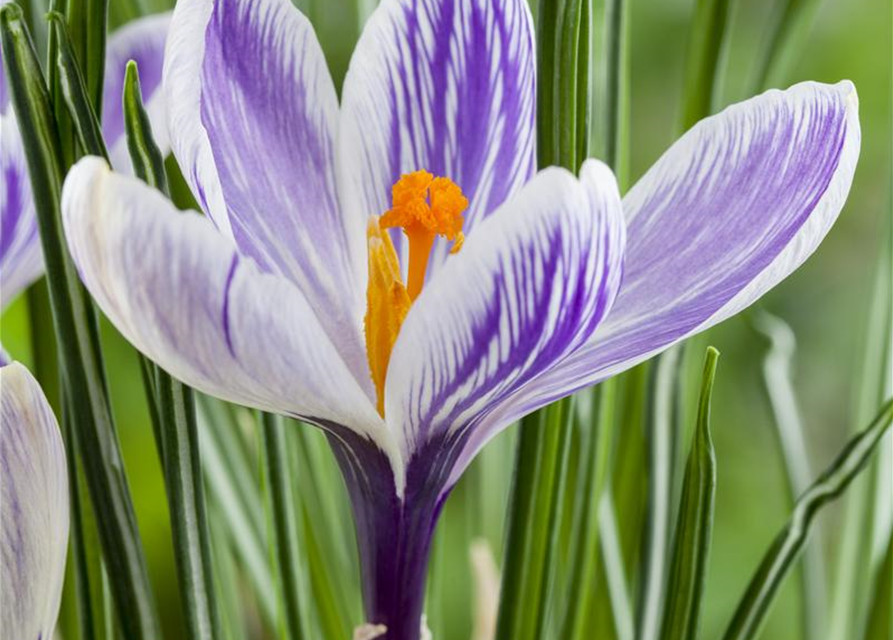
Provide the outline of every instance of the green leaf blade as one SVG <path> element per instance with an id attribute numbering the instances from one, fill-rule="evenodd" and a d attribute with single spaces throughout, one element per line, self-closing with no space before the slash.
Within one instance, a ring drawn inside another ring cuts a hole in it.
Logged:
<path id="1" fill-rule="evenodd" d="M 711 399 L 719 353 L 711 347 L 707 351 L 701 388 L 696 430 L 688 459 L 677 523 L 671 569 L 666 589 L 667 596 L 660 640 L 696 640 L 701 610 L 713 528 L 716 481 L 716 459 L 710 432 Z"/>

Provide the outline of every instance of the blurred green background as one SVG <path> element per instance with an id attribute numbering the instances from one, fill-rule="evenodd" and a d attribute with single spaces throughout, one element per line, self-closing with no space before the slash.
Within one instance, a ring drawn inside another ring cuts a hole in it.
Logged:
<path id="1" fill-rule="evenodd" d="M 824 0 L 797 59 L 785 73 L 781 87 L 803 80 L 834 82 L 848 77 L 859 91 L 863 149 L 850 198 L 836 227 L 809 262 L 767 297 L 762 306 L 789 322 L 796 334 L 795 380 L 814 470 L 830 462 L 853 428 L 866 332 L 879 253 L 891 227 L 891 104 L 893 69 L 893 4 L 888 0 Z M 783 471 L 762 380 L 761 363 L 767 344 L 740 318 L 734 318 L 700 338 L 689 352 L 697 369 L 706 343 L 721 351 L 713 424 L 718 464 L 715 540 L 710 564 L 703 638 L 719 636 L 760 558 L 789 513 Z M 631 127 L 631 178 L 639 177 L 678 135 L 679 109 L 693 0 L 630 0 Z M 159 603 L 169 639 L 182 637 L 166 499 L 135 354 L 107 323 L 104 327 L 105 351 L 127 468 Z M 720 107 L 754 94 L 755 66 L 767 45 L 768 27 L 779 3 L 772 0 L 740 0 L 732 5 L 731 36 L 719 100 Z M 342 77 L 362 19 L 375 2 L 366 0 L 357 20 L 345 0 L 327 0 L 308 12 L 320 35 L 336 78 Z M 463 562 L 450 567 L 449 591 L 442 601 L 451 623 L 449 638 L 468 638 L 471 574 Z M 800 628 L 795 579 L 792 575 L 761 636 L 765 640 L 789 640 Z M 32 364 L 27 306 L 21 298 L 2 317 L 2 344 L 17 359 Z M 462 541 L 470 534 L 464 516 L 469 493 L 460 486 L 451 499 L 441 526 L 441 537 Z M 846 498 L 821 518 L 823 547 L 832 575 L 844 515 Z M 498 552 L 502 513 L 487 513 L 484 526 Z M 111 0 L 111 21 L 119 24 L 136 14 L 120 0 Z M 512 452 L 508 442 L 497 442 L 488 454 L 502 456 L 509 470 Z M 506 491 L 507 477 L 497 480 L 498 490 Z M 883 455 L 891 456 L 889 437 Z M 152 10 L 164 9 L 162 0 Z"/>

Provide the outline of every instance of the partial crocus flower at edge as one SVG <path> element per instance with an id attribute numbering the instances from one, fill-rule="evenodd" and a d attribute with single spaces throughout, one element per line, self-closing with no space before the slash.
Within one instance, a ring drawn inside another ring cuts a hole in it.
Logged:
<path id="1" fill-rule="evenodd" d="M 748 306 L 802 264 L 831 228 L 848 194 L 861 142 L 853 84 L 805 84 L 760 95 L 703 121 L 677 141 L 621 201 L 613 175 L 600 161 L 586 161 L 578 176 L 557 168 L 535 169 L 534 34 L 527 3 L 522 0 L 383 0 L 370 19 L 355 50 L 340 104 L 309 21 L 286 0 L 180 0 L 174 13 L 165 59 L 164 88 L 172 149 L 206 217 L 178 212 L 161 194 L 89 157 L 75 166 L 65 183 L 63 209 L 68 242 L 81 276 L 104 312 L 132 343 L 174 375 L 208 394 L 313 423 L 327 432 L 348 485 L 357 522 L 367 622 L 387 626 L 386 640 L 419 638 L 429 544 L 443 502 L 469 462 L 489 439 L 524 414 L 631 367 Z"/>
<path id="2" fill-rule="evenodd" d="M 0 185 L 0 311 L 4 310 L 12 300 L 43 274 L 44 266 L 27 164 L 15 115 L 9 100 L 4 69 L 0 58 Z M 163 99 L 160 91 L 163 53 L 170 17 L 170 12 L 149 16 L 129 23 L 111 35 L 108 40 L 103 101 L 103 133 L 110 150 L 113 166 L 128 173 L 131 167 L 124 131 L 122 96 L 126 64 L 131 58 L 138 63 L 144 96 L 153 130 L 158 132 L 157 140 L 165 153 L 169 150 L 166 135 L 167 130 Z M 0 350 L 0 363 L 8 362 L 8 357 Z"/>
<path id="3" fill-rule="evenodd" d="M 0 627 L 4 638 L 47 640 L 52 638 L 60 605 L 68 546 L 69 516 L 68 476 L 64 447 L 56 419 L 38 383 L 22 364 L 14 363 L 0 367 L 0 501 Z"/>

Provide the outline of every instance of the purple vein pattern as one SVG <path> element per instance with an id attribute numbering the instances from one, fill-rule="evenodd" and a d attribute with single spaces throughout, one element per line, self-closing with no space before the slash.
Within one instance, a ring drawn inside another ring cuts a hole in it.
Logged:
<path id="1" fill-rule="evenodd" d="M 390 188 L 402 174 L 424 168 L 436 175 L 449 176 L 471 200 L 465 225 L 466 234 L 529 180 L 535 169 L 535 53 L 530 15 L 523 0 L 473 0 L 452 3 L 439 0 L 406 0 L 384 3 L 366 27 L 355 52 L 345 85 L 342 114 L 341 163 L 343 204 L 366 215 L 383 213 L 390 207 Z M 432 254 L 429 278 L 446 257 L 446 246 L 439 246 Z M 395 232 L 394 239 L 399 252 L 402 240 Z"/>
<path id="2" fill-rule="evenodd" d="M 3 637 L 29 639 L 52 637 L 60 604 L 67 550 L 69 522 L 68 481 L 64 448 L 56 420 L 37 382 L 21 364 L 15 363 L 0 368 L 0 530 L 0 627 Z"/>
<path id="3" fill-rule="evenodd" d="M 797 268 L 814 251 L 835 220 L 849 191 L 859 150 L 860 137 L 855 90 L 848 81 L 833 86 L 804 83 L 784 92 L 772 91 L 699 123 L 670 149 L 629 192 L 622 202 L 629 226 L 624 281 L 613 310 L 586 345 L 541 379 L 506 413 L 492 416 L 483 430 L 496 429 L 539 406 L 629 368 L 695 332 L 703 330 L 743 309 Z M 469 449 L 464 460 L 475 454 Z"/>
<path id="4" fill-rule="evenodd" d="M 672 146 L 621 202 L 614 177 L 602 163 L 587 161 L 578 177 L 557 168 L 534 173 L 535 86 L 532 21 L 523 0 L 383 0 L 369 20 L 347 75 L 340 109 L 311 25 L 287 0 L 179 0 L 172 21 L 162 82 L 172 148 L 207 218 L 177 211 L 160 194 L 88 157 L 76 165 L 65 183 L 62 211 L 70 248 L 83 280 L 107 316 L 134 345 L 183 381 L 217 397 L 303 419 L 326 430 L 348 485 L 357 521 L 367 619 L 388 626 L 386 640 L 419 640 L 428 548 L 443 501 L 476 452 L 501 429 L 538 407 L 613 375 L 744 309 L 798 267 L 817 247 L 840 213 L 850 187 L 861 140 L 853 85 L 804 84 L 751 99 L 699 124 Z M 389 208 L 389 189 L 401 173 L 423 168 L 455 180 L 471 199 L 462 252 L 432 256 L 427 282 L 400 329 L 389 363 L 383 417 L 377 413 L 362 334 L 366 280 L 365 221 Z"/>
<path id="5" fill-rule="evenodd" d="M 225 234 L 231 235 L 240 252 L 254 260 L 261 269 L 289 278 L 305 292 L 309 301 L 358 379 L 368 384 L 359 323 L 362 317 L 364 258 L 362 254 L 365 225 L 359 216 L 349 224 L 338 212 L 334 166 L 338 106 L 335 91 L 320 48 L 306 19 L 287 0 L 193 3 L 183 13 L 190 19 L 178 22 L 170 40 L 185 44 L 174 48 L 166 83 L 174 116 L 172 144 L 202 208 Z"/>
<path id="6" fill-rule="evenodd" d="M 387 379 L 386 416 L 404 428 L 407 451 L 415 451 L 426 438 L 465 428 L 523 386 L 559 362 L 588 339 L 610 307 L 619 288 L 625 236 L 617 188 L 610 170 L 596 161 L 588 161 L 579 180 L 561 169 L 546 169 L 520 191 L 514 204 L 498 210 L 472 233 L 459 259 L 451 259 L 417 300 L 405 322 L 392 355 L 393 372 Z"/>
<path id="7" fill-rule="evenodd" d="M 11 300 L 41 275 L 43 271 L 43 261 L 26 160 L 14 113 L 10 110 L 0 115 L 0 192 L 0 267 L 0 309 L 5 309 Z"/>

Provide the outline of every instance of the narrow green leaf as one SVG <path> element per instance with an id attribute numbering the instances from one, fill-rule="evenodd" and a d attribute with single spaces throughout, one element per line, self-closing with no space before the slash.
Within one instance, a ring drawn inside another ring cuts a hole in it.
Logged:
<path id="1" fill-rule="evenodd" d="M 864 640 L 891 640 L 893 636 L 893 532 L 891 532 L 885 555 L 875 578 L 874 584 L 870 597 L 867 622 L 865 629 Z"/>
<path id="2" fill-rule="evenodd" d="M 777 592 L 805 544 L 815 517 L 823 507 L 841 494 L 865 466 L 893 420 L 893 400 L 888 400 L 870 426 L 852 439 L 837 458 L 808 489 L 798 501 L 787 525 L 770 547 L 746 591 L 724 636 L 724 640 L 748 640 L 756 636 Z"/>
<path id="3" fill-rule="evenodd" d="M 635 633 L 633 617 L 633 604 L 630 597 L 631 590 L 627 578 L 627 571 L 624 565 L 624 553 L 621 547 L 620 534 L 614 503 L 610 492 L 607 492 L 601 503 L 599 511 L 599 539 L 601 543 L 601 555 L 606 595 L 611 615 L 611 637 L 621 640 L 633 640 Z M 603 633 L 594 637 L 605 638 Z"/>
<path id="4" fill-rule="evenodd" d="M 139 534 L 108 398 L 95 312 L 91 301 L 80 283 L 67 249 L 62 229 L 60 201 L 64 165 L 51 102 L 32 43 L 22 19 L 21 11 L 14 3 L 0 7 L 0 33 L 8 81 L 27 156 L 49 285 L 57 341 L 60 351 L 65 388 L 71 399 L 72 420 L 76 427 L 76 439 L 94 510 L 102 516 L 97 523 L 122 632 L 128 639 L 139 640 L 159 637 L 159 630 Z"/>
<path id="5" fill-rule="evenodd" d="M 210 517 L 211 527 L 212 547 L 214 558 L 215 576 L 218 587 L 220 598 L 225 640 L 241 640 L 247 636 L 243 583 L 226 534 L 227 524 L 219 509 L 211 509 Z"/>
<path id="6" fill-rule="evenodd" d="M 564 399 L 522 420 L 509 507 L 505 555 L 496 640 L 534 640 L 542 637 L 546 616 L 546 604 L 552 572 L 551 560 L 558 527 L 563 475 L 561 471 L 567 457 L 572 428 L 571 399 Z"/>
<path id="7" fill-rule="evenodd" d="M 79 467 L 75 453 L 74 433 L 69 411 L 64 411 L 62 423 L 65 435 L 67 464 L 70 492 L 70 561 L 75 573 L 74 588 L 77 601 L 79 637 L 83 640 L 93 640 L 98 637 L 95 625 L 92 593 L 99 588 L 94 584 L 92 591 L 87 546 L 87 533 L 85 529 L 81 484 L 79 476 Z M 95 598 L 96 602 L 101 606 L 101 599 Z"/>
<path id="8" fill-rule="evenodd" d="M 197 400 L 197 418 L 203 467 L 212 500 L 226 524 L 225 532 L 236 556 L 245 570 L 265 622 L 271 627 L 275 627 L 277 615 L 276 590 L 267 560 L 264 526 L 263 502 L 259 484 L 239 442 L 239 426 L 220 401 L 214 400 L 200 394 Z"/>
<path id="9" fill-rule="evenodd" d="M 336 462 L 323 433 L 311 425 L 294 423 L 288 436 L 295 460 L 294 489 L 300 503 L 300 514 L 303 520 L 301 544 L 313 596 L 305 601 L 316 615 L 324 637 L 346 637 L 354 622 L 362 618 L 360 587 L 353 578 L 357 564 L 355 534 L 345 488 Z"/>
<path id="10" fill-rule="evenodd" d="M 213 565 L 202 474 L 193 394 L 192 390 L 160 370 L 158 380 L 158 399 L 161 412 L 161 424 L 164 431 L 164 469 L 181 597 L 190 639 L 220 638 L 220 619 L 213 576 Z"/>
<path id="11" fill-rule="evenodd" d="M 763 362 L 764 385 L 773 414 L 776 434 L 784 465 L 789 499 L 792 506 L 808 486 L 812 476 L 804 432 L 792 380 L 792 364 L 795 348 L 795 339 L 793 331 L 784 321 L 764 311 L 758 311 L 754 318 L 753 327 L 770 341 L 771 347 Z M 803 637 L 807 639 L 819 637 L 824 627 L 825 603 L 825 573 L 819 529 L 813 533 L 813 541 L 806 547 L 800 566 L 800 588 L 802 605 Z"/>
<path id="12" fill-rule="evenodd" d="M 108 161 L 108 153 L 102 135 L 102 129 L 90 98 L 85 80 L 82 74 L 63 16 L 57 12 L 50 12 L 47 17 L 57 45 L 57 53 L 55 61 L 61 93 L 69 112 L 78 140 L 83 148 L 88 154 L 101 156 Z"/>
<path id="13" fill-rule="evenodd" d="M 47 36 L 46 61 L 47 83 L 51 96 L 51 101 L 55 116 L 59 142 L 62 157 L 66 165 L 70 165 L 76 160 L 77 150 L 76 137 L 69 113 L 68 107 L 62 95 L 57 64 L 59 46 L 57 33 L 52 30 L 44 19 Z M 49 12 L 64 13 L 67 9 L 67 0 L 49 0 Z"/>
<path id="14" fill-rule="evenodd" d="M 168 195 L 168 185 L 162 153 L 154 140 L 148 115 L 143 105 L 141 88 L 137 63 L 131 59 L 126 65 L 123 99 L 123 107 L 128 148 L 134 168 L 134 173 L 149 185 Z"/>
<path id="15" fill-rule="evenodd" d="M 613 454 L 612 473 L 599 512 L 600 561 L 595 592 L 590 604 L 591 611 L 588 623 L 594 637 L 606 640 L 625 640 L 635 635 L 634 607 L 631 587 L 643 545 L 647 502 L 648 474 L 645 435 L 648 413 L 646 409 L 652 364 L 647 362 L 616 378 L 617 443 Z M 614 511 L 613 504 L 624 506 L 619 512 Z"/>
<path id="16" fill-rule="evenodd" d="M 213 575 L 213 563 L 199 447 L 193 391 L 140 356 L 145 379 L 151 380 L 154 373 L 154 384 L 147 384 L 150 410 L 154 408 L 158 443 L 164 472 L 183 610 L 190 637 L 196 640 L 221 637 L 221 621 Z M 131 60 L 127 66 L 123 99 L 125 126 L 131 158 L 136 176 L 163 192 L 166 188 L 163 157 L 154 140 L 143 104 L 136 64 Z M 65 50 L 64 35 L 60 39 L 61 49 Z M 60 75 L 64 86 L 65 81 L 60 64 Z"/>
<path id="17" fill-rule="evenodd" d="M 667 597 L 664 609 L 661 640 L 696 640 L 700 618 L 707 567 L 712 536 L 716 479 L 716 461 L 710 433 L 711 398 L 719 352 L 710 347 L 707 351 L 701 388 L 696 429 L 688 459 L 676 527 L 671 569 L 666 589 Z"/>
<path id="18" fill-rule="evenodd" d="M 836 564 L 833 597 L 831 605 L 828 640 L 850 640 L 853 629 L 862 624 L 868 600 L 866 576 L 874 570 L 872 552 L 876 548 L 873 540 L 879 492 L 889 485 L 890 472 L 877 463 L 872 472 L 858 479 L 848 493 L 839 553 Z M 893 254 L 893 241 L 888 218 L 880 236 L 884 239 L 876 260 L 876 272 L 862 354 L 862 367 L 856 388 L 857 400 L 854 412 L 855 424 L 861 424 L 868 420 L 874 407 L 893 391 L 889 362 L 893 356 L 893 339 L 890 328 L 893 317 L 893 272 L 890 267 Z"/>
<path id="19" fill-rule="evenodd" d="M 645 543 L 639 567 L 640 583 L 637 636 L 641 640 L 653 640 L 658 638 L 666 594 L 666 582 L 669 565 L 670 527 L 672 516 L 674 487 L 678 476 L 674 444 L 683 438 L 679 414 L 680 376 L 683 353 L 681 344 L 665 352 L 653 360 L 648 402 L 649 412 L 646 428 L 648 497 L 644 536 Z"/>
<path id="20" fill-rule="evenodd" d="M 103 89 L 105 67 L 108 0 L 67 0 L 68 31 L 70 31 L 73 56 L 80 62 L 85 82 L 86 97 L 97 115 L 101 115 Z"/>
<path id="21" fill-rule="evenodd" d="M 62 395 L 58 357 L 58 350 L 53 329 L 48 286 L 45 278 L 41 278 L 26 291 L 30 336 L 30 344 L 32 360 L 32 371 L 49 401 L 56 415 L 62 415 L 61 399 Z"/>
<path id="22" fill-rule="evenodd" d="M 765 52 L 757 70 L 754 92 L 758 92 L 769 88 L 787 86 L 787 74 L 800 57 L 805 42 L 811 31 L 822 0 L 785 0 L 777 5 L 780 10 L 776 12 L 776 17 L 769 29 L 770 33 L 768 45 L 760 48 Z"/>
<path id="23" fill-rule="evenodd" d="M 685 87 L 682 111 L 681 126 L 682 131 L 687 130 L 700 120 L 713 112 L 722 52 L 727 38 L 727 29 L 730 5 L 730 0 L 698 0 L 696 6 L 689 34 L 689 48 L 687 61 Z"/>
<path id="24" fill-rule="evenodd" d="M 313 523 L 318 514 L 313 513 L 305 506 L 302 510 L 303 538 L 313 599 L 313 604 L 322 636 L 326 638 L 350 638 L 350 618 L 344 614 L 343 603 L 338 599 L 335 583 L 338 575 L 331 572 L 325 562 L 326 556 L 321 542 L 318 538 Z"/>
<path id="25" fill-rule="evenodd" d="M 600 53 L 605 65 L 605 80 L 602 104 L 604 112 L 604 120 L 602 125 L 604 145 L 602 158 L 614 170 L 622 194 L 628 186 L 629 140 L 629 85 L 628 0 L 604 0 L 604 10 L 600 21 L 602 46 Z"/>
<path id="26" fill-rule="evenodd" d="M 593 0 L 581 0 L 580 26 L 577 44 L 577 86 L 575 90 L 576 94 L 576 157 L 579 165 L 589 157 L 590 143 L 592 136 L 592 84 L 591 72 L 593 28 Z"/>
<path id="27" fill-rule="evenodd" d="M 596 585 L 596 576 L 599 557 L 600 539 L 598 525 L 598 516 L 601 500 L 607 480 L 610 454 L 613 438 L 616 381 L 612 379 L 602 383 L 594 390 L 597 415 L 586 431 L 588 442 L 582 453 L 584 465 L 583 475 L 577 483 L 577 499 L 582 505 L 580 516 L 575 525 L 575 552 L 570 563 L 570 576 L 566 609 L 560 637 L 567 640 L 586 640 L 592 636 L 587 626 L 589 602 Z"/>
<path id="28" fill-rule="evenodd" d="M 264 476 L 272 522 L 272 536 L 273 560 L 278 578 L 280 598 L 280 620 L 281 638 L 288 640 L 298 640 L 308 637 L 305 630 L 305 609 L 302 600 L 306 582 L 303 578 L 297 543 L 298 534 L 291 474 L 285 431 L 281 419 L 272 414 L 262 413 L 262 439 Z"/>
<path id="29" fill-rule="evenodd" d="M 537 65 L 539 72 L 537 87 L 537 151 L 540 166 L 553 165 L 561 166 L 576 172 L 585 157 L 578 154 L 587 150 L 589 131 L 588 111 L 580 111 L 589 105 L 589 79 L 588 66 L 590 51 L 590 0 L 545 0 L 540 3 L 538 14 L 537 43 Z"/>

